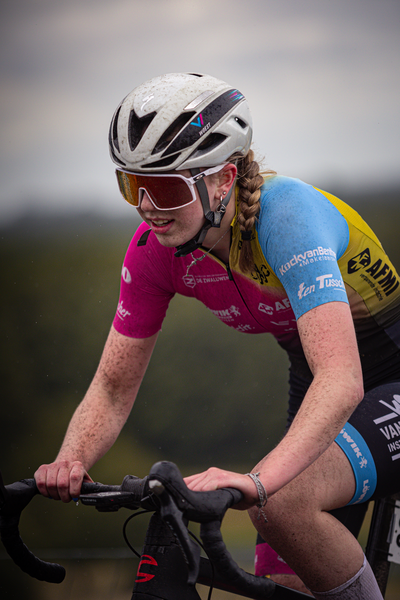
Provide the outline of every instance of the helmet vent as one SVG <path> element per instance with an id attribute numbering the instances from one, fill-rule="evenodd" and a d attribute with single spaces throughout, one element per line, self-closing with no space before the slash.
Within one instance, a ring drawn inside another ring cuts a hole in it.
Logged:
<path id="1" fill-rule="evenodd" d="M 143 169 L 155 169 L 169 166 L 170 164 L 174 163 L 177 158 L 178 155 L 172 155 L 170 156 L 155 162 L 146 164 L 141 167 Z"/>
<path id="2" fill-rule="evenodd" d="M 134 151 L 137 146 L 157 113 L 153 112 L 141 118 L 137 116 L 134 110 L 131 110 L 129 118 L 128 132 L 128 136 L 129 144 L 131 151 Z"/>
<path id="3" fill-rule="evenodd" d="M 244 129 L 246 129 L 247 125 L 243 120 L 238 117 L 235 117 L 235 121 Z"/>
<path id="4" fill-rule="evenodd" d="M 111 146 L 115 147 L 118 152 L 120 151 L 118 137 L 118 123 L 119 115 L 121 110 L 121 106 L 120 105 L 116 112 L 112 123 L 110 127 L 109 137 L 110 136 L 109 142 Z"/>
<path id="5" fill-rule="evenodd" d="M 119 143 L 118 138 L 118 120 L 121 108 L 121 106 L 119 106 L 111 123 L 109 131 L 109 145 L 110 153 L 114 162 L 122 166 L 126 167 L 126 163 L 125 163 L 116 155 L 115 150 L 120 151 Z"/>
<path id="6" fill-rule="evenodd" d="M 162 135 L 156 144 L 152 152 L 154 154 L 161 152 L 165 149 L 187 123 L 190 122 L 193 117 L 196 113 L 194 112 L 188 112 L 180 114 L 176 120 L 170 125 Z"/>
<path id="7" fill-rule="evenodd" d="M 205 138 L 204 140 L 196 149 L 194 153 L 191 156 L 193 157 L 200 156 L 207 153 L 215 148 L 221 144 L 226 140 L 226 136 L 219 133 L 214 133 Z"/>
<path id="8" fill-rule="evenodd" d="M 112 146 L 110 146 L 110 151 L 113 161 L 118 164 L 125 167 L 128 166 L 123 161 L 116 156 L 112 148 Z"/>

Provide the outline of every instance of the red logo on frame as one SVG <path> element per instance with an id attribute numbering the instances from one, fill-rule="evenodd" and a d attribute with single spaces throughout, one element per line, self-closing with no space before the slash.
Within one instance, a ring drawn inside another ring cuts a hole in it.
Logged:
<path id="1" fill-rule="evenodd" d="M 149 555 L 142 555 L 142 557 L 139 564 L 138 569 L 136 582 L 146 582 L 150 580 L 156 576 L 154 574 L 144 573 L 140 572 L 140 569 L 143 564 L 148 564 L 158 566 L 157 562 L 154 558 Z"/>

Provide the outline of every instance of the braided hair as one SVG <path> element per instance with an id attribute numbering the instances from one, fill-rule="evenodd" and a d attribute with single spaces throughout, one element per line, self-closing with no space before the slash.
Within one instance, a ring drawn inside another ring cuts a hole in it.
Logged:
<path id="1" fill-rule="evenodd" d="M 238 222 L 240 227 L 242 240 L 239 261 L 239 266 L 242 272 L 251 272 L 255 268 L 251 242 L 252 231 L 260 211 L 260 205 L 261 187 L 264 183 L 264 179 L 263 175 L 276 175 L 275 171 L 265 171 L 261 175 L 259 163 L 254 160 L 254 152 L 250 149 L 245 156 L 235 157 L 230 157 L 229 162 L 235 162 L 238 170 L 237 179 L 239 207 Z"/>

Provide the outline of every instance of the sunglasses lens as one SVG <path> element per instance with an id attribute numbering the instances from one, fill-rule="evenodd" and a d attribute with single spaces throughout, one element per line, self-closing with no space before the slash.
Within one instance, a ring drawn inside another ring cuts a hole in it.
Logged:
<path id="1" fill-rule="evenodd" d="M 135 207 L 139 207 L 139 190 L 144 188 L 155 206 L 161 210 L 166 210 L 179 208 L 191 203 L 194 199 L 190 187 L 181 177 L 172 175 L 166 175 L 152 176 L 144 174 L 138 174 L 128 173 L 117 170 L 116 173 L 120 191 L 126 201 Z"/>
<path id="2" fill-rule="evenodd" d="M 116 174 L 119 187 L 121 193 L 125 200 L 130 204 L 136 207 L 139 205 L 139 201 L 138 188 L 136 184 L 136 178 L 133 174 L 129 174 L 118 170 L 116 170 Z"/>

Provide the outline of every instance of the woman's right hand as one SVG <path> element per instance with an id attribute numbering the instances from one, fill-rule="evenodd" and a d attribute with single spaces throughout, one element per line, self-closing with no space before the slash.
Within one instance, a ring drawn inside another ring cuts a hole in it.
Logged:
<path id="1" fill-rule="evenodd" d="M 93 481 L 80 461 L 57 460 L 50 464 L 44 464 L 40 466 L 34 475 L 39 492 L 46 497 L 61 501 L 66 503 L 80 495 L 81 486 L 83 481 Z"/>

